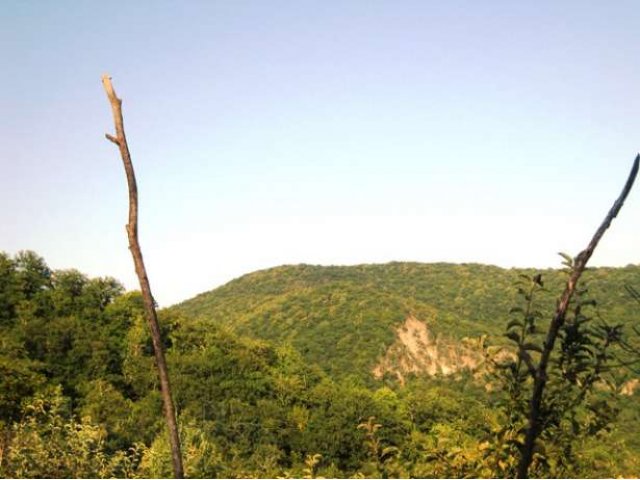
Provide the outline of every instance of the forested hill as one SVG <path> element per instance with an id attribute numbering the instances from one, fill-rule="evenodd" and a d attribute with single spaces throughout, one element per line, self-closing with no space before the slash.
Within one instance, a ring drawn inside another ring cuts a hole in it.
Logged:
<path id="1" fill-rule="evenodd" d="M 195 318 L 218 325 L 230 326 L 238 333 L 281 343 L 289 343 L 302 353 L 309 363 L 316 363 L 335 378 L 354 374 L 371 381 L 373 370 L 397 339 L 397 331 L 410 316 L 424 323 L 432 340 L 452 344 L 465 338 L 472 339 L 488 334 L 490 341 L 499 343 L 509 318 L 509 309 L 518 304 L 516 284 L 521 275 L 542 274 L 545 291 L 537 306 L 548 319 L 555 306 L 555 300 L 562 291 L 567 275 L 561 270 L 504 269 L 480 264 L 416 263 L 394 262 L 380 265 L 330 266 L 295 265 L 278 267 L 248 274 L 212 291 L 201 294 L 169 309 L 188 318 Z M 591 268 L 583 277 L 582 285 L 589 287 L 589 296 L 597 301 L 599 317 L 610 323 L 630 323 L 637 319 L 637 305 L 625 289 L 626 284 L 640 288 L 640 266 L 629 266 L 622 268 Z"/>

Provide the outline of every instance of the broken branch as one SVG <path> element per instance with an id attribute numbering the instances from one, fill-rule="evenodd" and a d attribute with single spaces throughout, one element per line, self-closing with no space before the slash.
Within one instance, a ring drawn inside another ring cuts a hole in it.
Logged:
<path id="1" fill-rule="evenodd" d="M 120 151 L 127 179 L 129 194 L 129 220 L 126 226 L 129 242 L 129 246 L 140 285 L 143 299 L 145 315 L 150 329 L 162 395 L 165 419 L 167 424 L 172 455 L 172 461 L 175 479 L 184 477 L 179 437 L 174 406 L 171 393 L 168 370 L 163 349 L 155 305 L 151 290 L 138 239 L 138 197 L 136 180 L 124 129 L 122 111 L 122 101 L 117 97 L 109 76 L 105 74 L 101 77 L 104 88 L 111 105 L 116 132 L 115 136 L 106 133 L 106 138 L 118 146 Z"/>

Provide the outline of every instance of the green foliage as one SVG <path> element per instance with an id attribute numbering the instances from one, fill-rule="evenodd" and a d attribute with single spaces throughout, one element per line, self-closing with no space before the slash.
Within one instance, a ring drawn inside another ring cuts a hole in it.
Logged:
<path id="1" fill-rule="evenodd" d="M 553 292 L 563 284 L 562 272 L 544 271 L 544 282 L 531 271 L 471 265 L 393 263 L 352 267 L 281 267 L 251 274 L 159 314 L 179 420 L 186 474 L 193 477 L 289 478 L 404 477 L 502 477 L 514 474 L 524 423 L 527 395 L 531 386 L 529 362 L 537 363 L 544 328 L 553 309 Z M 163 421 L 152 347 L 138 292 L 126 293 L 115 279 L 91 279 L 74 270 L 51 271 L 37 254 L 26 251 L 12 258 L 0 253 L 0 476 L 48 477 L 164 477 L 172 475 L 168 439 Z M 625 398 L 613 394 L 628 378 L 612 365 L 620 332 L 637 316 L 637 305 L 621 285 L 640 285 L 640 267 L 595 270 L 588 273 L 594 306 L 584 293 L 573 306 L 552 362 L 546 422 L 534 474 L 542 476 L 630 476 L 639 470 L 640 393 Z M 395 339 L 395 330 L 410 314 L 428 323 L 430 333 L 456 339 L 483 335 L 473 348 L 498 351 L 498 368 L 487 381 L 481 371 L 460 373 L 450 377 L 407 375 L 404 383 L 374 379 L 371 370 Z M 521 308 L 508 309 L 519 298 Z M 624 354 L 637 346 L 629 341 Z"/>
<path id="2" fill-rule="evenodd" d="M 183 456 L 184 472 L 187 478 L 218 478 L 225 477 L 226 468 L 222 461 L 222 456 L 219 449 L 207 433 L 192 421 L 183 419 L 180 435 Z M 173 474 L 171 459 L 171 452 L 167 433 L 165 428 L 156 438 L 150 447 L 144 448 L 137 474 L 147 478 L 171 478 Z"/>
<path id="3" fill-rule="evenodd" d="M 19 417 L 22 400 L 34 394 L 46 381 L 41 371 L 42 365 L 38 362 L 32 360 L 28 357 L 22 344 L 14 337 L 10 336 L 9 332 L 0 330 L 0 422 L 7 422 L 15 420 Z"/>
<path id="4" fill-rule="evenodd" d="M 614 404 L 616 388 L 608 374 L 614 367 L 615 349 L 622 341 L 622 325 L 610 326 L 603 321 L 595 325 L 590 314 L 596 306 L 596 301 L 588 297 L 588 288 L 582 287 L 577 289 L 571 301 L 569 311 L 560 327 L 556 348 L 551 353 L 551 361 L 545 373 L 546 383 L 539 415 L 533 459 L 529 472 L 537 476 L 579 476 L 581 463 L 576 447 L 587 439 L 606 433 L 613 427 L 618 411 Z M 539 326 L 542 315 L 537 308 L 544 287 L 541 273 L 534 276 L 522 275 L 518 288 L 524 306 L 512 308 L 510 312 L 516 315 L 507 325 L 505 335 L 515 347 L 515 354 L 495 363 L 498 382 L 505 395 L 501 405 L 507 420 L 494 435 L 493 443 L 502 445 L 502 462 L 507 467 L 500 472 L 510 477 L 516 473 L 516 464 L 506 459 L 517 458 L 524 447 L 524 436 L 530 414 L 530 400 L 543 351 L 547 326 Z M 572 273 L 573 261 L 568 255 L 563 255 L 566 274 Z"/>
<path id="5" fill-rule="evenodd" d="M 104 431 L 86 419 L 80 422 L 71 416 L 60 389 L 60 387 L 37 395 L 29 402 L 24 405 L 22 421 L 13 424 L 11 429 L 5 435 L 9 440 L 7 445 L 3 445 L 3 449 L 6 453 L 0 468 L 0 474 L 4 477 L 75 478 L 94 478 L 127 477 L 132 474 L 136 452 L 113 452 L 107 456 L 104 446 Z"/>
<path id="6" fill-rule="evenodd" d="M 300 352 L 308 363 L 318 365 L 334 379 L 357 375 L 370 386 L 374 386 L 370 372 L 395 339 L 394 330 L 410 314 L 427 323 L 434 335 L 443 334 L 455 339 L 488 335 L 494 338 L 503 335 L 505 315 L 518 298 L 518 280 L 523 275 L 533 277 L 537 272 L 526 269 L 509 269 L 473 264 L 454 265 L 447 264 L 390 263 L 383 265 L 362 265 L 350 267 L 325 267 L 305 265 L 279 267 L 246 275 L 210 292 L 199 295 L 170 309 L 188 319 L 199 319 L 208 324 L 229 327 L 239 334 L 290 345 Z M 622 285 L 640 285 L 640 267 L 630 266 L 622 269 L 601 268 L 586 272 L 585 278 L 591 286 L 593 298 L 598 298 L 600 314 L 622 324 L 632 324 L 635 320 L 636 306 L 633 299 L 626 295 Z M 546 288 L 539 292 L 538 317 L 549 319 L 554 309 L 554 294 L 564 284 L 564 274 L 556 269 L 539 272 L 544 276 Z"/>
<path id="7" fill-rule="evenodd" d="M 140 310 L 123 294 L 123 288 L 116 280 L 108 278 L 90 279 L 75 270 L 51 271 L 42 258 L 32 252 L 21 252 L 13 258 L 0 253 L 0 302 L 3 307 L 0 321 L 0 427 L 3 431 L 0 466 L 7 476 L 98 476 L 129 475 L 135 466 L 135 455 L 126 454 L 138 438 L 129 412 L 137 410 L 126 397 L 132 388 L 126 384 L 122 370 L 122 355 L 127 330 Z M 87 418 L 78 422 L 77 416 L 93 416 L 98 425 Z"/>

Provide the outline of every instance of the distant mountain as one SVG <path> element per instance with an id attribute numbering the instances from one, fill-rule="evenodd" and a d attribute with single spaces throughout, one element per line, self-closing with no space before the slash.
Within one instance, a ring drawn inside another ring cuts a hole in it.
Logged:
<path id="1" fill-rule="evenodd" d="M 169 309 L 187 318 L 199 318 L 208 322 L 233 328 L 237 333 L 280 343 L 287 343 L 298 349 L 309 363 L 317 363 L 335 379 L 354 374 L 370 383 L 387 373 L 402 380 L 407 373 L 446 374 L 477 365 L 481 360 L 473 346 L 486 334 L 490 343 L 501 343 L 510 308 L 518 303 L 516 284 L 521 275 L 541 273 L 547 291 L 537 306 L 549 318 L 555 306 L 555 300 L 562 291 L 566 274 L 559 270 L 508 269 L 478 264 L 430 264 L 395 262 L 381 265 L 329 266 L 298 265 L 277 267 L 248 274 L 212 291 L 201 294 Z M 638 323 L 640 307 L 627 293 L 625 284 L 640 288 L 640 266 L 629 266 L 622 268 L 591 268 L 584 276 L 582 285 L 589 288 L 590 297 L 598 302 L 597 315 L 610 323 Z"/>

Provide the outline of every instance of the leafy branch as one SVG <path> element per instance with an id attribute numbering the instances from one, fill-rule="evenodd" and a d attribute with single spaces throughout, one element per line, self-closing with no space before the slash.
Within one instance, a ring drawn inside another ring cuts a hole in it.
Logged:
<path id="1" fill-rule="evenodd" d="M 635 159 L 633 166 L 622 191 L 588 245 L 571 263 L 571 274 L 564 290 L 558 302 L 556 312 L 550 324 L 542 350 L 539 362 L 535 370 L 534 384 L 529 406 L 528 424 L 521 456 L 517 473 L 518 478 L 527 478 L 530 465 L 532 461 L 536 440 L 541 432 L 541 426 L 542 414 L 541 407 L 547 379 L 547 371 L 550 358 L 559 332 L 565 321 L 568 307 L 576 289 L 580 278 L 586 267 L 587 263 L 604 234 L 620 211 L 632 187 L 638 172 L 640 160 L 640 153 Z"/>

